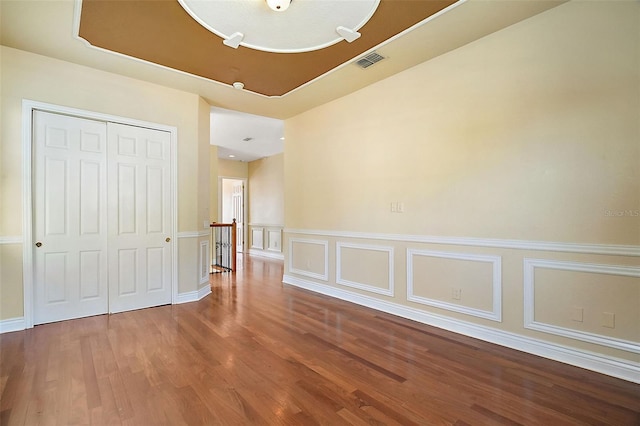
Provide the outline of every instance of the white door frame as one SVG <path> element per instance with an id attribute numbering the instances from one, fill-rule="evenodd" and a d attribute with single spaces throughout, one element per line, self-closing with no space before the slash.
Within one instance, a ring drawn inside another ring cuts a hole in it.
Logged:
<path id="1" fill-rule="evenodd" d="M 243 253 L 246 249 L 247 239 L 248 220 L 247 222 L 248 214 L 248 197 L 247 190 L 248 192 L 247 178 L 238 177 L 230 176 L 218 176 L 218 220 L 222 220 L 223 212 L 223 180 L 235 180 L 244 182 L 243 183 L 243 237 L 244 241 L 242 246 L 243 248 Z"/>
<path id="2" fill-rule="evenodd" d="M 177 127 L 170 126 L 117 116 L 23 99 L 22 104 L 22 118 L 23 198 L 22 202 L 23 212 L 23 278 L 24 320 L 25 328 L 34 328 L 33 259 L 33 201 L 32 160 L 33 150 L 32 146 L 33 110 L 40 110 L 48 112 L 107 122 L 114 122 L 122 124 L 155 129 L 169 132 L 171 136 L 171 176 L 170 180 L 171 192 L 171 208 L 173 217 L 171 227 L 172 273 L 171 279 L 172 293 L 172 305 L 178 301 L 177 243 L 175 238 L 177 227 Z"/>

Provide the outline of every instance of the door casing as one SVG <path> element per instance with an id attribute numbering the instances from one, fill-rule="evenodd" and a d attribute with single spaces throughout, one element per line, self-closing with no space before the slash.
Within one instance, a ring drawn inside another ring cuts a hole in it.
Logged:
<path id="1" fill-rule="evenodd" d="M 25 328 L 33 328 L 34 322 L 33 242 L 33 181 L 32 177 L 33 149 L 32 143 L 33 111 L 37 110 L 89 119 L 111 122 L 166 131 L 170 133 L 171 142 L 171 175 L 170 179 L 172 220 L 171 227 L 172 273 L 171 279 L 172 297 L 172 305 L 178 300 L 178 274 L 176 234 L 177 228 L 177 127 L 170 126 L 117 116 L 23 99 L 22 106 L 22 121 L 23 195 L 22 205 L 23 209 L 23 276 L 24 322 Z"/>

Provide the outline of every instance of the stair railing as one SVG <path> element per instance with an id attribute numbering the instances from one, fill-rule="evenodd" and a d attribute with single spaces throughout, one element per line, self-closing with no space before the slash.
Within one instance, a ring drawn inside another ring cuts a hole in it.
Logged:
<path id="1" fill-rule="evenodd" d="M 223 272 L 232 272 L 236 271 L 237 234 L 237 228 L 236 219 L 233 219 L 233 222 L 229 224 L 212 222 L 210 225 L 211 231 L 211 245 L 212 249 L 211 268 L 210 273 Z"/>

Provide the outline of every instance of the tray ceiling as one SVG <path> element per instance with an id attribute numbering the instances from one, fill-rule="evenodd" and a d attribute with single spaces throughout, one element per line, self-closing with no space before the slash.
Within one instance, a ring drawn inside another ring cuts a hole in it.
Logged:
<path id="1" fill-rule="evenodd" d="M 177 0 L 141 0 L 137 1 L 83 0 L 80 16 L 79 36 L 94 46 L 136 58 L 207 79 L 230 85 L 236 82 L 243 82 L 245 90 L 269 97 L 283 96 L 373 49 L 379 45 L 453 4 L 455 0 L 382 0 L 370 20 L 359 30 L 361 37 L 351 43 L 342 41 L 320 50 L 298 53 L 275 53 L 256 50 L 241 46 L 236 49 L 223 45 L 222 38 L 207 30 L 191 17 L 180 5 Z"/>

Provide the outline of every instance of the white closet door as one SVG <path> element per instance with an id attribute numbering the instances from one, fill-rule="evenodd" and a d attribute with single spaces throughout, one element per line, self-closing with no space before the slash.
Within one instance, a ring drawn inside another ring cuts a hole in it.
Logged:
<path id="1" fill-rule="evenodd" d="M 170 133 L 158 130 L 108 123 L 108 203 L 109 273 L 110 313 L 119 312 L 171 303 L 172 250 L 170 242 L 172 214 L 171 210 L 170 173 Z"/>
<path id="2" fill-rule="evenodd" d="M 107 272 L 106 175 L 106 152 L 107 140 L 105 123 L 61 115 L 34 111 L 34 238 L 36 245 L 34 252 L 34 323 L 38 324 L 105 313 L 108 308 Z"/>

